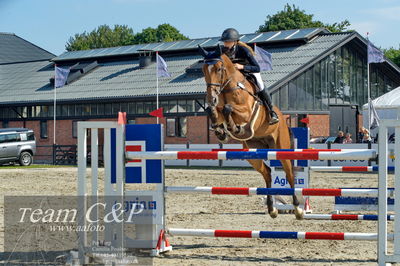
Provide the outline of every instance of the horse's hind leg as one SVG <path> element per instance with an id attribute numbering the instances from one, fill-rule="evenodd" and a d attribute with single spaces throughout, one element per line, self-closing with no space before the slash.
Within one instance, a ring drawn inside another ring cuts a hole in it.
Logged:
<path id="1" fill-rule="evenodd" d="M 252 166 L 252 167 L 260 173 L 263 177 L 265 181 L 266 185 L 267 188 L 271 188 L 272 179 L 271 174 L 271 169 L 262 161 L 264 160 L 248 160 L 248 161 Z M 271 195 L 267 195 L 267 209 L 269 214 L 272 218 L 276 218 L 278 214 L 278 210 L 273 206 L 273 200 Z"/>
<path id="2" fill-rule="evenodd" d="M 293 166 L 290 160 L 281 160 L 281 163 L 284 170 L 286 174 L 286 178 L 291 188 L 294 188 L 295 186 L 295 180 Z M 299 202 L 296 195 L 293 195 L 293 203 L 296 219 L 298 219 L 300 220 L 304 218 L 304 213 L 303 209 L 299 207 Z"/>

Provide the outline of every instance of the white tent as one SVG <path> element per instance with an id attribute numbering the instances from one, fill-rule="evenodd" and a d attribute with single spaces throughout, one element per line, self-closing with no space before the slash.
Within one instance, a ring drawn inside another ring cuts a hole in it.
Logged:
<path id="1" fill-rule="evenodd" d="M 377 98 L 372 101 L 373 105 L 375 108 L 380 119 L 394 119 L 400 118 L 400 87 L 397 87 L 389 92 Z M 363 123 L 364 127 L 368 127 L 368 104 L 363 104 Z M 376 136 L 378 130 L 377 128 L 371 131 L 371 136 Z"/>

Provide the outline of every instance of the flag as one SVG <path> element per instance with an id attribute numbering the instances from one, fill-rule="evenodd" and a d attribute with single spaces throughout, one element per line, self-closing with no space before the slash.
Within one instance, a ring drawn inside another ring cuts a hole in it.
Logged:
<path id="1" fill-rule="evenodd" d="M 368 40 L 368 63 L 380 63 L 385 61 L 383 52 L 378 49 Z"/>
<path id="2" fill-rule="evenodd" d="M 164 59 L 157 53 L 157 76 L 160 77 L 171 77 L 170 73 L 168 72 L 167 65 Z"/>
<path id="3" fill-rule="evenodd" d="M 160 108 L 159 108 L 149 113 L 150 117 L 151 116 L 162 118 L 164 117 L 163 114 L 163 107 L 162 107 Z"/>
<path id="4" fill-rule="evenodd" d="M 258 47 L 259 46 L 255 46 L 255 58 L 258 63 L 260 66 L 260 71 L 265 71 L 272 70 L 272 54 L 263 49 Z"/>
<path id="5" fill-rule="evenodd" d="M 118 112 L 118 124 L 121 125 L 125 125 L 127 124 L 126 117 L 126 112 Z"/>
<path id="6" fill-rule="evenodd" d="M 309 124 L 309 118 L 307 117 L 304 118 L 299 121 L 306 124 Z"/>
<path id="7" fill-rule="evenodd" d="M 370 113 L 369 117 L 370 121 L 370 129 L 375 129 L 373 128 L 379 127 L 379 122 L 380 120 L 376 110 L 373 104 L 371 98 L 369 101 L 370 109 Z"/>
<path id="8" fill-rule="evenodd" d="M 67 80 L 70 70 L 69 68 L 62 68 L 55 66 L 55 87 L 58 88 L 63 87 L 65 84 Z"/>

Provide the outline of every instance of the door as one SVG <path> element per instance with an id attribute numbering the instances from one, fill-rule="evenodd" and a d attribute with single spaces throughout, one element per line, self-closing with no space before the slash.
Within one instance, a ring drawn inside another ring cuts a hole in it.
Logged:
<path id="1" fill-rule="evenodd" d="M 18 133 L 15 133 L 11 134 L 7 134 L 1 135 L 5 137 L 0 145 L 1 153 L 2 153 L 1 157 L 6 158 L 16 158 L 18 157 L 18 153 L 21 146 L 20 139 L 20 137 Z"/>
<path id="2" fill-rule="evenodd" d="M 357 131 L 357 116 L 358 112 L 356 106 L 336 106 L 329 106 L 330 114 L 330 136 L 337 136 L 338 131 L 343 131 L 346 135 L 346 133 L 350 133 L 354 142 L 356 141 Z"/>

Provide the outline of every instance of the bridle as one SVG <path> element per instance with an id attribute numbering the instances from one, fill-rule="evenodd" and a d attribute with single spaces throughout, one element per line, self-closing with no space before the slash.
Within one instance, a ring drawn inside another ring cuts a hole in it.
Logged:
<path id="1" fill-rule="evenodd" d="M 224 80 L 224 76 L 226 73 L 226 69 L 222 60 L 218 59 L 217 61 L 221 62 L 222 64 L 220 76 L 220 83 L 207 83 L 207 88 L 218 87 L 220 88 L 216 91 L 216 96 L 218 96 L 222 93 L 224 93 L 224 91 L 225 87 L 229 84 L 232 78 L 227 79 L 224 83 L 223 80 Z M 207 61 L 204 62 L 207 64 Z M 214 62 L 217 60 L 213 60 Z"/>
<path id="2" fill-rule="evenodd" d="M 224 76 L 226 73 L 226 68 L 225 68 L 223 60 L 219 59 L 214 59 L 211 61 L 216 62 L 214 61 L 221 62 L 222 64 L 220 78 L 220 82 L 218 83 L 207 83 L 207 88 L 218 87 L 220 88 L 216 91 L 216 96 L 218 96 L 222 93 L 225 93 L 230 92 L 237 89 L 240 89 L 247 92 L 248 93 L 257 100 L 259 101 L 259 98 L 252 92 L 247 89 L 244 85 L 245 79 L 241 82 L 238 82 L 237 86 L 232 88 L 229 88 L 229 90 L 225 90 L 225 87 L 231 82 L 232 78 L 233 77 L 229 77 L 225 82 L 223 82 L 224 78 Z M 206 60 L 205 62 L 207 64 L 208 64 Z"/>

